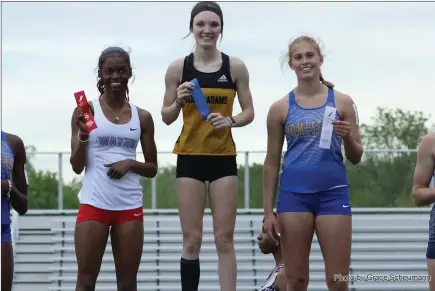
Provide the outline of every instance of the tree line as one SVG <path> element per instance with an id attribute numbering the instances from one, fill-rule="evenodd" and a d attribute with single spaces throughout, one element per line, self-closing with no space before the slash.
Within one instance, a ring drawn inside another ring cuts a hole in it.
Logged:
<path id="1" fill-rule="evenodd" d="M 415 207 L 411 197 L 412 181 L 416 158 L 416 153 L 411 151 L 417 148 L 420 138 L 434 127 L 426 125 L 430 117 L 419 111 L 404 111 L 400 109 L 394 109 L 378 108 L 372 124 L 361 124 L 360 129 L 365 149 L 380 150 L 376 152 L 366 151 L 360 164 L 355 166 L 346 161 L 347 171 L 351 186 L 351 201 L 353 207 Z M 37 149 L 31 146 L 27 147 L 29 162 L 28 170 L 29 184 L 29 209 L 57 209 L 58 202 L 57 189 L 58 191 L 57 173 L 35 169 L 32 165 L 32 158 Z M 156 180 L 157 184 L 157 208 L 176 208 L 175 185 L 175 166 L 160 167 Z M 249 168 L 250 176 L 250 208 L 262 208 L 262 164 L 254 164 Z M 63 186 L 64 209 L 78 209 L 78 204 L 77 194 L 81 186 L 81 182 L 78 178 Z M 239 208 L 244 208 L 244 165 L 239 165 L 239 185 L 238 204 Z M 141 179 L 141 183 L 144 189 L 144 208 L 151 208 L 151 179 Z"/>

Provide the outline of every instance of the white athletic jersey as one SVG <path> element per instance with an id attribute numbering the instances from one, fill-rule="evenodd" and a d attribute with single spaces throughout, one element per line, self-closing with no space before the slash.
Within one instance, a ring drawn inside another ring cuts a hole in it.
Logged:
<path id="1" fill-rule="evenodd" d="M 130 159 L 136 160 L 136 149 L 140 140 L 141 130 L 139 117 L 136 106 L 129 102 L 131 109 L 131 118 L 129 122 L 125 124 L 119 125 L 113 123 L 108 120 L 103 113 L 99 100 L 97 99 L 92 102 L 94 109 L 94 118 L 98 128 L 91 131 L 89 135 L 87 159 L 87 164 L 82 187 L 78 195 L 79 200 L 81 204 L 88 204 L 101 209 L 110 210 L 126 210 L 138 208 L 143 205 L 143 190 L 139 180 L 139 175 L 130 171 L 125 174 L 121 179 L 113 179 L 107 176 L 107 172 L 111 168 L 104 166 L 121 160 Z"/>
<path id="2" fill-rule="evenodd" d="M 279 272 L 284 266 L 284 264 L 282 264 L 277 267 L 276 267 L 265 281 L 263 285 L 260 290 L 261 291 L 276 291 L 275 281 L 277 276 Z M 279 291 L 283 291 L 285 290 L 281 290 Z"/>

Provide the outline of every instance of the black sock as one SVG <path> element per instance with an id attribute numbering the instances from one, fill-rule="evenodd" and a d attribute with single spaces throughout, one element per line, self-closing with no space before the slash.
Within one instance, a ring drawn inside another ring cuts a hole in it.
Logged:
<path id="1" fill-rule="evenodd" d="M 181 258 L 180 265 L 181 282 L 182 286 L 182 291 L 198 291 L 199 280 L 200 276 L 200 268 L 199 259 L 195 260 L 188 260 Z"/>

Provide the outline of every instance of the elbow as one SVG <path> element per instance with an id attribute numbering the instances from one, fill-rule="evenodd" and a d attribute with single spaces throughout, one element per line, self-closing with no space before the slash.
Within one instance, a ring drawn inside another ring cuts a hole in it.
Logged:
<path id="1" fill-rule="evenodd" d="M 164 117 L 162 119 L 163 123 L 164 123 L 168 126 L 172 124 L 174 121 Z"/>
<path id="2" fill-rule="evenodd" d="M 28 211 L 28 200 L 26 196 L 24 201 L 22 205 L 16 209 L 17 213 L 22 216 L 23 215 L 25 215 Z"/>
<path id="3" fill-rule="evenodd" d="M 84 167 L 73 162 L 71 162 L 73 172 L 78 175 L 80 175 L 83 171 Z"/>
<path id="4" fill-rule="evenodd" d="M 164 108 L 161 112 L 162 118 L 163 123 L 164 123 L 168 126 L 172 124 L 175 120 L 171 118 L 170 117 L 165 111 Z"/>
<path id="5" fill-rule="evenodd" d="M 418 207 L 421 207 L 426 205 L 424 204 L 419 201 L 415 201 L 415 205 Z"/>
<path id="6" fill-rule="evenodd" d="M 132 171 L 142 177 L 147 178 L 153 179 L 154 178 L 157 176 L 158 170 L 157 162 L 152 162 L 138 163 L 136 162 L 137 167 L 135 167 Z"/>
<path id="7" fill-rule="evenodd" d="M 73 154 L 70 159 L 70 163 L 72 167 L 73 172 L 78 175 L 80 175 L 82 172 L 84 168 L 84 166 L 78 165 L 77 164 L 77 163 L 73 157 Z"/>
<path id="8" fill-rule="evenodd" d="M 75 174 L 80 175 L 83 171 L 84 167 L 74 166 L 73 164 L 73 168 L 72 166 L 73 171 Z"/>
<path id="9" fill-rule="evenodd" d="M 351 154 L 346 154 L 347 159 L 354 165 L 358 165 L 361 162 L 363 154 L 363 150 L 362 147 L 359 151 Z"/>
<path id="10" fill-rule="evenodd" d="M 152 169 L 150 173 L 150 178 L 155 178 L 157 175 L 158 171 L 158 167 L 159 166 L 155 165 L 154 166 Z"/>
<path id="11" fill-rule="evenodd" d="M 424 204 L 422 200 L 421 200 L 419 196 L 416 192 L 414 188 L 412 194 L 412 198 L 414 202 L 414 204 L 418 207 L 424 206 Z"/>
<path id="12" fill-rule="evenodd" d="M 21 209 L 20 209 L 17 211 L 19 215 L 23 216 L 24 215 L 26 214 L 28 210 L 28 206 L 26 204 L 26 206 Z"/>
<path id="13" fill-rule="evenodd" d="M 414 204 L 418 207 L 425 206 L 427 203 L 422 198 L 420 194 L 419 196 L 418 188 L 416 188 L 414 187 L 412 191 L 412 198 L 414 202 Z"/>
<path id="14" fill-rule="evenodd" d="M 246 120 L 246 124 L 250 124 L 254 121 L 255 117 L 254 109 L 252 108 L 248 110 Z"/>
<path id="15" fill-rule="evenodd" d="M 254 120 L 255 116 L 253 112 L 251 116 L 250 114 L 248 121 L 248 124 L 251 124 Z"/>
<path id="16" fill-rule="evenodd" d="M 354 165 L 358 165 L 361 161 L 361 156 L 356 156 L 358 157 L 348 157 L 348 160 Z"/>
<path id="17" fill-rule="evenodd" d="M 146 165 L 147 167 L 141 170 L 136 172 L 139 175 L 145 178 L 154 179 L 157 175 L 158 170 L 157 165 L 153 164 L 146 163 Z"/>
<path id="18" fill-rule="evenodd" d="M 423 203 L 419 199 L 415 199 L 413 196 L 414 204 L 418 207 L 420 207 L 426 205 Z"/>

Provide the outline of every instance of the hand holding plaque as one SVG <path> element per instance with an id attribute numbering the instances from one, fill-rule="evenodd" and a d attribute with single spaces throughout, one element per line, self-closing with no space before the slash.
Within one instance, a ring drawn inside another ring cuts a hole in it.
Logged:
<path id="1" fill-rule="evenodd" d="M 82 128 L 79 123 L 80 131 L 84 130 L 88 133 L 97 128 L 93 115 L 91 114 L 90 107 L 88 102 L 84 91 L 81 91 L 74 93 L 78 109 L 76 113 L 77 114 L 77 118 L 81 119 L 84 124 L 85 128 Z"/>

